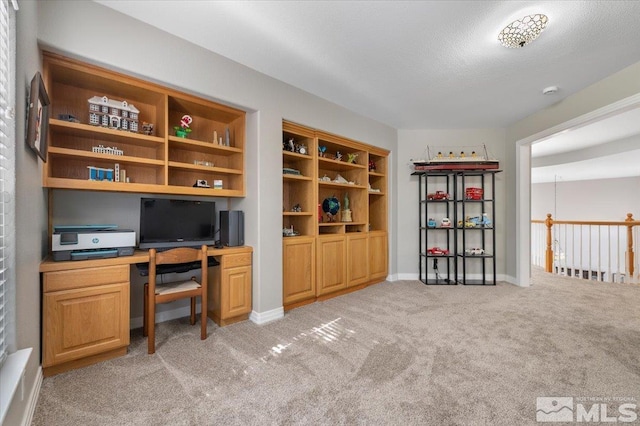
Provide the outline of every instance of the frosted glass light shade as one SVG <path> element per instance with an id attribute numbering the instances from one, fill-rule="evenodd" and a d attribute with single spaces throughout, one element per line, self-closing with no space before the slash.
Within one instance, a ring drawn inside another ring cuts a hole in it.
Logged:
<path id="1" fill-rule="evenodd" d="M 543 14 L 536 14 L 534 15 L 529 15 L 513 22 L 507 26 L 499 33 L 498 38 L 502 45 L 509 48 L 519 48 L 528 44 L 537 38 L 546 27 L 548 22 L 548 17 Z"/>

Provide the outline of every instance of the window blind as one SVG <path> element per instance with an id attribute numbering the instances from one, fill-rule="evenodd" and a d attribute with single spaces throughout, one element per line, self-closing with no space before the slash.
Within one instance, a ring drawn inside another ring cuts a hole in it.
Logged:
<path id="1" fill-rule="evenodd" d="M 13 12 L 8 0 L 0 0 L 0 366 L 7 356 L 8 350 L 9 331 L 13 321 L 15 272 L 12 262 L 14 262 L 14 208 L 13 197 L 15 189 L 15 176 L 14 157 L 15 153 L 14 92 L 12 83 L 15 70 L 15 29 L 12 17 Z"/>

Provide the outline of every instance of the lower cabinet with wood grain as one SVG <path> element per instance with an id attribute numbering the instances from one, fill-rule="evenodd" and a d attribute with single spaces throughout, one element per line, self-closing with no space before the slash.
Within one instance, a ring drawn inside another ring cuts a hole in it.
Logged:
<path id="1" fill-rule="evenodd" d="M 43 373 L 45 377 L 62 372 L 126 354 L 129 338 L 130 292 L 129 265 L 118 265 L 114 266 L 96 267 L 43 273 Z"/>
<path id="2" fill-rule="evenodd" d="M 39 265 L 42 276 L 42 359 L 43 373 L 45 377 L 113 358 L 126 354 L 130 343 L 130 280 L 131 270 L 136 264 L 149 262 L 148 251 L 136 250 L 133 256 L 76 261 L 54 261 L 49 257 Z M 211 268 L 208 285 L 208 316 L 221 326 L 247 319 L 252 309 L 252 248 L 247 246 L 218 249 L 210 247 L 207 253 L 220 261 L 220 266 Z"/>
<path id="3" fill-rule="evenodd" d="M 316 261 L 315 254 L 316 243 L 314 237 L 302 236 L 283 239 L 283 302 L 284 306 L 289 307 L 298 306 L 315 301 L 316 291 L 316 275 L 315 271 Z"/>
<path id="4" fill-rule="evenodd" d="M 220 326 L 231 324 L 248 318 L 252 308 L 252 252 L 237 253 L 220 257 L 220 265 L 213 267 L 213 275 L 214 279 L 210 281 L 208 292 L 208 316 Z"/>

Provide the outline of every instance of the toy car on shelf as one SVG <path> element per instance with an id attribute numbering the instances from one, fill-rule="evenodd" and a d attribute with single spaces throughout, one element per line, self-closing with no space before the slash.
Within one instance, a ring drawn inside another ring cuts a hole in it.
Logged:
<path id="1" fill-rule="evenodd" d="M 460 228 L 475 228 L 476 226 L 476 224 L 469 219 L 471 218 L 467 218 L 465 221 L 459 220 L 457 224 L 457 227 Z"/>
<path id="2" fill-rule="evenodd" d="M 486 213 L 483 213 L 482 216 L 477 216 L 469 218 L 468 221 L 473 223 L 477 227 L 491 227 L 492 223 L 490 219 L 488 218 Z"/>
<path id="3" fill-rule="evenodd" d="M 465 189 L 465 199 L 468 200 L 482 200 L 483 198 L 483 189 L 481 188 L 473 187 L 469 187 Z"/>
<path id="4" fill-rule="evenodd" d="M 427 222 L 427 227 L 430 228 L 436 228 L 437 225 L 435 220 L 433 218 L 429 218 Z"/>
<path id="5" fill-rule="evenodd" d="M 465 250 L 465 254 L 468 255 L 476 256 L 477 255 L 483 255 L 484 253 L 484 249 L 480 248 L 469 248 Z"/>
<path id="6" fill-rule="evenodd" d="M 440 227 L 445 228 L 451 228 L 452 226 L 450 219 L 445 217 L 441 221 Z"/>
<path id="7" fill-rule="evenodd" d="M 432 247 L 427 250 L 427 253 L 433 255 L 447 255 L 449 254 L 449 250 L 440 248 L 438 247 Z"/>
<path id="8" fill-rule="evenodd" d="M 431 193 L 427 195 L 427 199 L 430 200 L 446 200 L 450 199 L 450 195 L 448 193 L 439 190 L 434 193 Z"/>

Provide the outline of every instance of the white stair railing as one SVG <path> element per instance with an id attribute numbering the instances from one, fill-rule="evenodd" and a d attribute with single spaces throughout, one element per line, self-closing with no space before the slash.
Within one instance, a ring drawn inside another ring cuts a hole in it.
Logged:
<path id="1" fill-rule="evenodd" d="M 625 221 L 560 221 L 553 219 L 549 213 L 546 220 L 532 220 L 531 231 L 532 251 L 532 264 L 544 268 L 548 272 L 579 278 L 601 281 L 640 283 L 640 269 L 639 260 L 635 255 L 640 233 L 640 221 L 635 221 L 629 212 Z"/>

